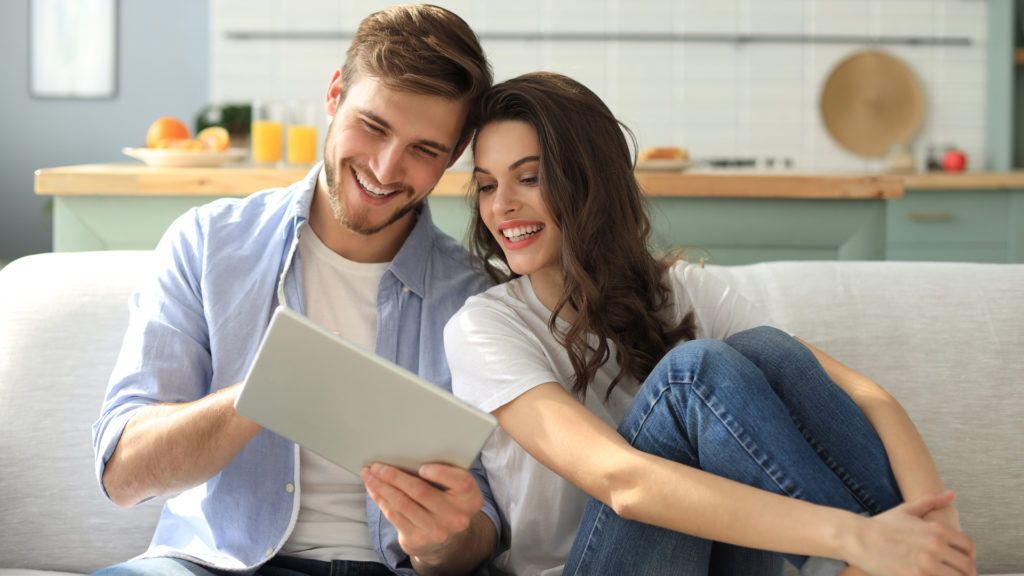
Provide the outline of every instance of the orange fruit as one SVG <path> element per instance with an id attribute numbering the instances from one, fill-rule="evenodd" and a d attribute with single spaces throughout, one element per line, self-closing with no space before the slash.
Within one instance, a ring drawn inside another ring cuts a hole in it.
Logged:
<path id="1" fill-rule="evenodd" d="M 220 151 L 227 150 L 230 144 L 230 136 L 228 132 L 224 127 L 218 126 L 209 126 L 200 131 L 196 137 L 202 144 L 204 149 L 215 151 Z"/>
<path id="2" fill-rule="evenodd" d="M 147 130 L 146 142 L 146 146 L 152 148 L 159 147 L 160 141 L 170 141 L 182 139 L 189 139 L 191 135 L 187 126 L 178 119 L 171 117 L 161 117 L 152 123 Z"/>
<path id="3" fill-rule="evenodd" d="M 198 140 L 189 139 L 185 139 L 161 139 L 157 141 L 155 148 L 162 149 L 191 150 L 204 150 L 204 144 Z"/>

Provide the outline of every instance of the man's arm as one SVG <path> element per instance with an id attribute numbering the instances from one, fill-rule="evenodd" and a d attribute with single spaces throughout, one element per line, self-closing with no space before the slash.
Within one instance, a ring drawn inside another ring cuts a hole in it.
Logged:
<path id="1" fill-rule="evenodd" d="M 483 496 L 472 474 L 464 469 L 440 464 L 430 464 L 422 466 L 417 477 L 390 466 L 375 463 L 359 473 L 369 493 L 384 515 L 398 530 L 400 547 L 410 556 L 416 574 L 468 574 L 491 556 L 497 542 L 497 531 L 493 522 L 482 510 Z"/>
<path id="2" fill-rule="evenodd" d="M 160 404 L 139 408 L 125 427 L 114 451 L 106 464 L 102 478 L 103 485 L 113 502 L 120 506 L 131 506 L 152 497 L 173 494 L 203 483 L 222 469 L 261 428 L 258 424 L 238 414 L 233 405 L 241 387 L 239 383 L 192 402 L 176 404 Z"/>

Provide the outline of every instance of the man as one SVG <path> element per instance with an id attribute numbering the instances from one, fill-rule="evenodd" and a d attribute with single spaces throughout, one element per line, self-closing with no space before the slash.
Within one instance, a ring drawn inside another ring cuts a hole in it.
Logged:
<path id="1" fill-rule="evenodd" d="M 475 35 L 458 16 L 434 6 L 401 6 L 375 13 L 361 23 L 342 68 L 333 72 L 325 107 L 332 118 L 324 148 L 324 163 L 289 188 L 264 191 L 240 200 L 222 200 L 186 213 L 173 224 L 159 244 L 157 275 L 133 296 L 129 327 L 100 417 L 93 430 L 97 475 L 104 490 L 117 505 L 129 506 L 153 497 L 169 495 L 149 550 L 140 558 L 102 570 L 106 574 L 220 574 L 222 570 L 318 574 L 469 573 L 493 552 L 499 520 L 482 471 L 438 465 L 423 466 L 418 477 L 376 464 L 356 477 L 236 413 L 233 405 L 274 308 L 283 304 L 449 390 L 450 380 L 441 337 L 444 324 L 466 298 L 487 286 L 463 248 L 432 225 L 425 198 L 466 146 L 474 128 L 471 107 L 491 82 L 491 72 Z"/>

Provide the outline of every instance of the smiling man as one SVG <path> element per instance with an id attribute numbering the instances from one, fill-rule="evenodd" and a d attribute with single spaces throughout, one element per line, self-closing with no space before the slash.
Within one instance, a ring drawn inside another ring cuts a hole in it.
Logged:
<path id="1" fill-rule="evenodd" d="M 439 7 L 399 6 L 373 14 L 361 23 L 342 67 L 331 77 L 324 106 L 331 119 L 322 164 L 289 188 L 262 191 L 244 199 L 219 201 L 186 213 L 170 227 L 157 249 L 155 275 L 132 296 L 129 329 L 99 418 L 93 429 L 97 476 L 106 494 L 118 505 L 129 506 L 154 497 L 169 496 L 149 549 L 139 558 L 101 570 L 103 574 L 215 574 L 257 570 L 265 574 L 367 575 L 399 573 L 470 573 L 491 554 L 498 537 L 498 517 L 483 471 L 427 464 L 414 475 L 376 464 L 357 477 L 239 415 L 233 405 L 274 308 L 282 304 L 450 391 L 450 376 L 441 339 L 444 324 L 466 299 L 488 285 L 467 253 L 433 225 L 425 200 L 445 170 L 459 157 L 476 126 L 468 111 L 491 83 L 491 71 L 475 35 L 461 18 Z"/>

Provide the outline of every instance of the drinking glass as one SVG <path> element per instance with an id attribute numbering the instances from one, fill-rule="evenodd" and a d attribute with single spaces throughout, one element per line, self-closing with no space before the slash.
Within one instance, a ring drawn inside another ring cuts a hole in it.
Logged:
<path id="1" fill-rule="evenodd" d="M 292 101 L 289 105 L 289 122 L 287 128 L 287 143 L 286 147 L 287 163 L 294 166 L 309 166 L 317 161 L 318 153 L 318 138 L 317 134 L 318 116 L 318 108 L 315 102 L 305 101 Z"/>
<path id="2" fill-rule="evenodd" d="M 251 154 L 253 163 L 264 165 L 274 165 L 282 160 L 282 142 L 284 118 L 283 106 L 276 102 L 264 102 L 258 101 L 253 103 L 252 110 L 251 137 Z"/>

